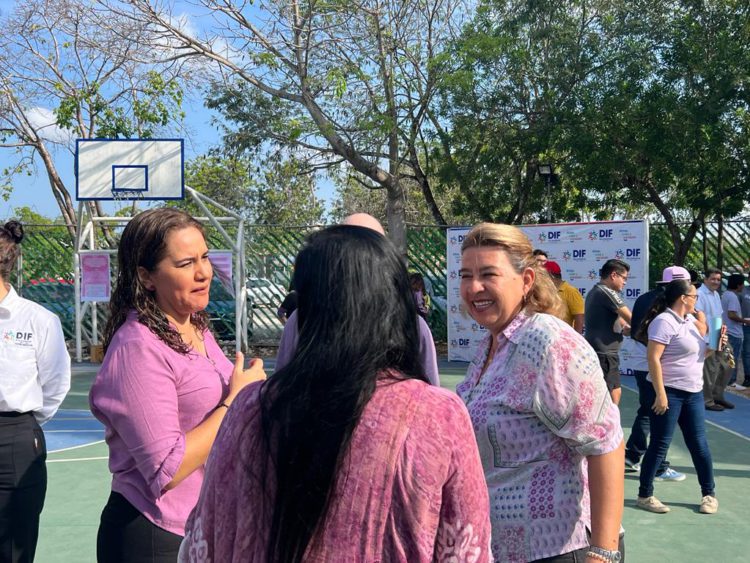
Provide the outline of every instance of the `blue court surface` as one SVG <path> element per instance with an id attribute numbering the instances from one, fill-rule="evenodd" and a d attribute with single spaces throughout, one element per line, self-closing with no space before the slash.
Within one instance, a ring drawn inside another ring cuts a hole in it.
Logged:
<path id="1" fill-rule="evenodd" d="M 43 429 L 49 453 L 63 451 L 87 445 L 104 440 L 104 427 L 88 410 L 68 409 L 60 409 L 52 419 L 44 425 Z"/>

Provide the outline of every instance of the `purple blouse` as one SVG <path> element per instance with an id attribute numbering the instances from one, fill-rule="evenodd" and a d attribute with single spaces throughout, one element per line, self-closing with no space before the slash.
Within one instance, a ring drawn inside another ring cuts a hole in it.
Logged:
<path id="1" fill-rule="evenodd" d="M 330 509 L 303 560 L 310 562 L 401 562 L 416 563 L 433 561 L 481 563 L 491 561 L 489 511 L 487 491 L 468 413 L 458 397 L 450 392 L 416 380 L 394 382 L 381 379 L 356 428 L 337 479 Z M 274 495 L 273 470 L 260 482 L 266 457 L 259 455 L 261 437 L 259 409 L 260 384 L 252 384 L 242 391 L 227 414 L 206 465 L 206 477 L 198 504 L 188 522 L 179 560 L 183 562 L 243 562 L 264 560 L 272 514 L 259 508 L 259 500 L 263 494 Z"/>
<path id="2" fill-rule="evenodd" d="M 493 556 L 497 562 L 522 563 L 567 553 L 588 545 L 586 527 L 590 525 L 590 504 L 585 456 L 606 454 L 616 449 L 623 438 L 618 409 L 611 401 L 595 352 L 582 336 L 561 320 L 546 314 L 527 315 L 521 312 L 499 336 L 496 354 L 484 374 L 479 377 L 488 354 L 491 335 L 487 336 L 469 367 L 466 379 L 457 386 L 457 392 L 466 402 L 475 431 L 490 496 Z"/>
<path id="3" fill-rule="evenodd" d="M 171 349 L 145 326 L 137 321 L 135 312 L 131 312 L 114 336 L 90 392 L 91 411 L 105 426 L 105 438 L 109 448 L 109 468 L 113 475 L 112 490 L 121 494 L 140 512 L 156 525 L 175 534 L 184 535 L 185 521 L 197 501 L 203 479 L 204 468 L 197 469 L 169 492 L 163 489 L 173 478 L 183 459 L 186 433 L 204 421 L 228 393 L 228 384 L 233 368 L 209 331 L 204 332 L 207 357 L 194 353 L 183 355 Z"/>

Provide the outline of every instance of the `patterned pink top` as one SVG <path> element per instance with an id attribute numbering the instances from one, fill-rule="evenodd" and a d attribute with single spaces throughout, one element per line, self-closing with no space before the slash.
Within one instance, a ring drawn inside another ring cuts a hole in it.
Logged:
<path id="1" fill-rule="evenodd" d="M 313 547 L 308 547 L 305 562 L 407 562 L 448 561 L 491 562 L 489 509 L 487 491 L 468 413 L 459 398 L 450 392 L 416 380 L 396 382 L 381 379 L 354 433 L 338 479 L 331 507 Z M 264 488 L 259 476 L 267 460 L 259 455 L 260 441 L 259 391 L 262 384 L 252 384 L 239 395 L 226 416 L 208 460 L 201 497 L 189 519 L 180 554 L 180 562 L 237 562 L 264 561 L 271 516 L 256 509 Z M 266 493 L 273 495 L 272 474 L 267 477 Z"/>
<path id="2" fill-rule="evenodd" d="M 492 551 L 496 561 L 512 563 L 529 561 L 559 555 L 587 546 L 586 526 L 590 526 L 590 504 L 585 456 L 605 454 L 616 449 L 623 438 L 618 409 L 610 399 L 596 355 L 584 338 L 561 320 L 546 314 L 527 315 L 521 312 L 499 336 L 497 353 L 480 380 L 480 373 L 488 354 L 491 335 L 487 336 L 469 367 L 465 380 L 457 386 L 457 391 L 467 405 L 474 427 L 490 495 L 492 530 Z"/>

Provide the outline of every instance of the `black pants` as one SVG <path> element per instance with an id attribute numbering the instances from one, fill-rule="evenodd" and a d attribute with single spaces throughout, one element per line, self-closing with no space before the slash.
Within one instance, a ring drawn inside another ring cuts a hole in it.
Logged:
<path id="1" fill-rule="evenodd" d="M 176 563 L 182 537 L 167 531 L 153 524 L 120 494 L 113 491 L 102 513 L 97 539 L 97 562 L 102 563 Z"/>
<path id="2" fill-rule="evenodd" d="M 40 515 L 43 508 L 47 488 L 46 453 L 46 446 L 43 433 L 32 413 L 0 413 L 0 563 L 31 563 L 34 559 L 38 537 Z"/>

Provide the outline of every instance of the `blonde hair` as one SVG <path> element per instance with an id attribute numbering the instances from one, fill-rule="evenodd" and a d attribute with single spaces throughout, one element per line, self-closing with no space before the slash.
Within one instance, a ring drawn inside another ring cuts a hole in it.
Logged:
<path id="1" fill-rule="evenodd" d="M 497 248 L 505 252 L 513 268 L 520 275 L 527 268 L 531 268 L 535 273 L 535 279 L 531 288 L 526 296 L 525 310 L 530 313 L 548 313 L 559 317 L 563 311 L 563 304 L 557 289 L 545 268 L 539 265 L 535 257 L 532 253 L 533 248 L 527 236 L 518 228 L 510 225 L 489 223 L 480 223 L 472 228 L 470 232 L 465 236 L 461 247 L 462 253 L 470 248 L 485 247 Z"/>

